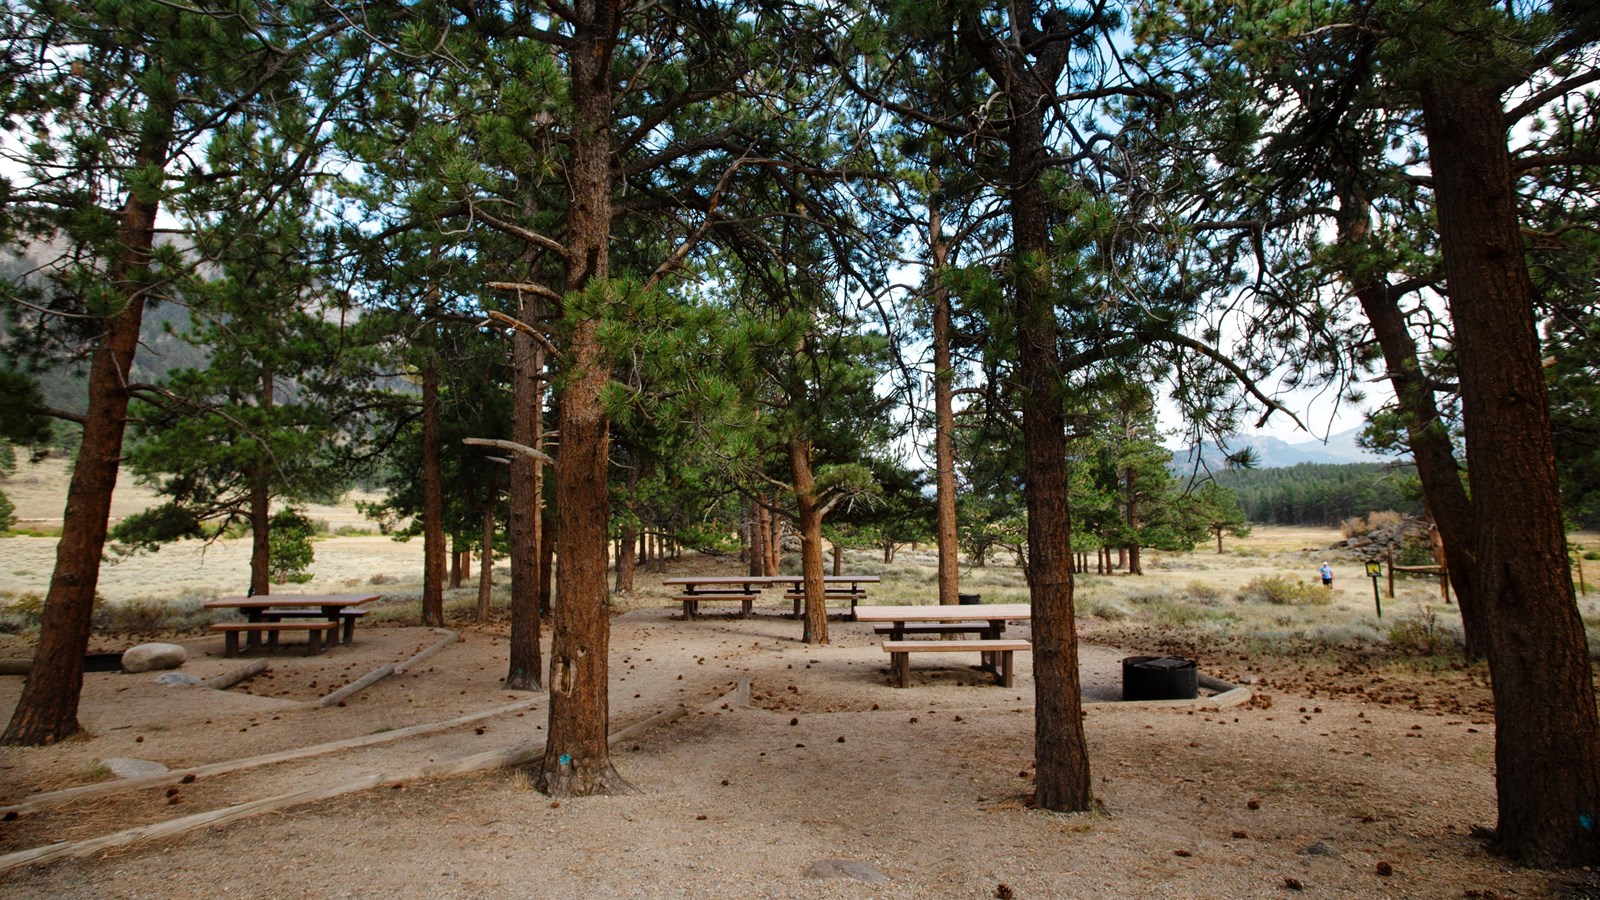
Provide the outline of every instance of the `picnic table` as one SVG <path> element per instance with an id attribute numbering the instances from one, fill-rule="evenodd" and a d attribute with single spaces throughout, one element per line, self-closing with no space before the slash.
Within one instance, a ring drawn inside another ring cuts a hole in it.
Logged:
<path id="1" fill-rule="evenodd" d="M 690 619 L 697 615 L 700 601 L 733 600 L 742 602 L 741 617 L 748 617 L 751 613 L 754 599 L 770 582 L 766 576 L 686 576 L 663 579 L 663 584 L 682 588 L 683 592 L 672 599 L 681 603 L 685 619 Z"/>
<path id="2" fill-rule="evenodd" d="M 324 646 L 331 647 L 340 643 L 341 624 L 344 644 L 352 641 L 355 620 L 367 613 L 359 607 L 379 599 L 379 594 L 324 594 L 320 595 L 262 595 L 222 597 L 202 604 L 205 608 L 238 610 L 245 614 L 247 622 L 215 623 L 209 629 L 225 634 L 225 657 L 238 655 L 238 634 L 246 635 L 246 650 L 252 650 L 261 647 L 261 635 L 266 633 L 268 646 L 275 646 L 279 631 L 307 631 L 309 641 L 309 655 L 316 655 Z"/>
<path id="3" fill-rule="evenodd" d="M 993 672 L 1003 686 L 1012 686 L 1013 653 L 1032 650 L 1028 640 L 1007 640 L 1003 636 L 1008 620 L 1031 620 L 1030 604 L 958 605 L 890 606 L 864 606 L 856 609 L 856 621 L 879 623 L 874 631 L 889 637 L 882 643 L 883 651 L 890 653 L 897 686 L 904 687 L 909 683 L 909 654 L 915 652 L 980 652 L 980 667 Z M 977 640 L 907 640 L 908 636 L 920 634 L 959 635 L 968 633 L 978 635 Z"/>
<path id="4" fill-rule="evenodd" d="M 662 579 L 664 585 L 682 588 L 682 592 L 671 599 L 683 605 L 685 619 L 692 618 L 698 613 L 701 601 L 741 601 L 741 618 L 751 615 L 754 600 L 766 587 L 782 585 L 788 588 L 788 595 L 794 602 L 794 616 L 799 617 L 803 598 L 803 576 L 747 576 L 716 575 L 712 576 L 685 576 Z M 853 616 L 856 601 L 866 594 L 861 585 L 880 583 L 880 577 L 867 575 L 825 576 L 825 599 L 850 599 Z"/>
<path id="5" fill-rule="evenodd" d="M 824 602 L 833 599 L 848 599 L 850 603 L 850 616 L 853 621 L 856 615 L 856 602 L 865 596 L 866 590 L 860 585 L 881 583 L 880 577 L 868 575 L 825 575 L 824 580 Z M 793 602 L 793 616 L 798 619 L 801 615 L 804 596 L 804 576 L 769 576 L 769 582 L 787 586 L 786 594 Z"/>

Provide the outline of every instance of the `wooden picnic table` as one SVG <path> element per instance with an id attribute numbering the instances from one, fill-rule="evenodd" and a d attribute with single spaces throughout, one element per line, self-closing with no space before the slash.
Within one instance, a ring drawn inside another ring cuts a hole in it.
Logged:
<path id="1" fill-rule="evenodd" d="M 859 585 L 880 583 L 881 577 L 870 575 L 824 575 L 824 603 L 829 599 L 848 599 L 850 603 L 850 618 L 855 621 L 856 601 L 865 596 L 865 589 Z M 785 585 L 787 589 L 787 595 L 793 600 L 793 617 L 798 618 L 802 615 L 803 589 L 804 580 L 803 576 L 769 576 L 770 583 Z M 848 583 L 848 588 L 837 587 Z"/>
<path id="2" fill-rule="evenodd" d="M 860 606 L 856 611 L 857 621 L 890 624 L 892 639 L 900 641 L 915 623 L 986 623 L 982 628 L 983 636 L 988 639 L 998 639 L 1003 635 L 1007 621 L 1015 620 L 1031 621 L 1031 605 L 1024 603 L 1005 604 L 922 605 L 910 606 Z"/>
<path id="3" fill-rule="evenodd" d="M 246 635 L 246 650 L 260 647 L 260 634 L 267 631 L 270 641 L 275 641 L 276 631 L 268 626 L 276 625 L 282 630 L 296 630 L 321 629 L 327 636 L 327 643 L 330 647 L 340 643 L 339 624 L 343 623 L 343 643 L 349 643 L 353 638 L 354 619 L 366 613 L 356 608 L 379 599 L 380 594 L 341 594 L 295 595 L 280 594 L 224 597 L 204 603 L 204 608 L 240 610 L 246 616 L 247 622 L 244 628 L 230 628 L 227 624 L 211 626 L 227 634 L 230 648 L 236 647 L 236 631 L 243 630 Z M 280 611 L 293 618 L 321 616 L 326 622 L 309 622 L 283 623 Z M 312 648 L 315 653 L 319 636 L 317 630 L 311 630 Z"/>
<path id="4" fill-rule="evenodd" d="M 682 604 L 685 619 L 693 618 L 698 612 L 699 603 L 703 600 L 736 600 L 742 602 L 741 617 L 748 617 L 751 613 L 754 599 L 771 582 L 766 576 L 685 576 L 663 579 L 663 584 L 682 588 L 683 592 L 672 599 Z"/>
<path id="5" fill-rule="evenodd" d="M 802 576 L 715 575 L 711 576 L 683 576 L 663 579 L 662 584 L 684 589 L 673 600 L 683 605 L 685 618 L 694 618 L 701 601 L 722 600 L 736 600 L 742 603 L 741 616 L 748 617 L 751 613 L 754 600 L 764 588 L 771 586 L 785 586 L 789 588 L 789 595 L 794 601 L 794 616 L 799 617 L 803 591 L 799 590 L 804 580 Z M 880 577 L 873 575 L 830 575 L 824 577 L 825 599 L 847 598 L 851 601 L 853 614 L 855 601 L 866 593 L 859 585 L 880 583 Z M 848 588 L 835 588 L 848 583 Z"/>
<path id="6" fill-rule="evenodd" d="M 951 652 L 976 650 L 980 653 L 981 667 L 995 673 L 1003 686 L 1012 685 L 1012 654 L 1028 650 L 1032 645 L 1026 641 L 1010 641 L 1002 639 L 1007 622 L 1014 620 L 1031 620 L 1031 605 L 1014 603 L 1009 604 L 920 605 L 916 606 L 863 606 L 856 609 L 856 621 L 882 623 L 876 631 L 889 635 L 882 648 L 890 653 L 896 685 L 904 687 L 910 682 L 909 652 Z M 906 641 L 907 634 L 947 634 L 960 632 L 977 633 L 978 640 Z"/>

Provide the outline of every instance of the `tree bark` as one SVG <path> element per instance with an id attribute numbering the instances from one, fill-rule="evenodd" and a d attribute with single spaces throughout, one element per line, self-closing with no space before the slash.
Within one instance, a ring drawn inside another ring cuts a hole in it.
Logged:
<path id="1" fill-rule="evenodd" d="M 108 273 L 123 305 L 109 320 L 94 352 L 87 381 L 87 406 L 79 453 L 69 485 L 55 567 L 44 605 L 34 661 L 1 743 L 8 745 L 45 745 L 68 738 L 81 730 L 77 715 L 101 558 L 107 534 L 112 497 L 117 480 L 129 403 L 128 378 L 137 347 L 146 294 L 143 281 L 150 269 L 159 194 L 154 190 L 130 190 L 119 218 L 120 251 Z M 134 168 L 164 171 L 172 137 L 176 95 L 170 86 L 153 95 L 141 129 Z"/>
<path id="2" fill-rule="evenodd" d="M 749 575 L 759 577 L 766 575 L 765 514 L 759 503 L 752 500 L 749 517 Z"/>
<path id="3" fill-rule="evenodd" d="M 424 545 L 424 576 L 421 619 L 423 625 L 443 626 L 443 592 L 445 572 L 445 536 L 443 528 L 443 507 L 440 465 L 439 426 L 440 411 L 438 362 L 430 345 L 422 374 L 423 416 L 423 473 L 424 500 L 423 521 Z"/>
<path id="4" fill-rule="evenodd" d="M 491 608 L 493 582 L 494 540 L 496 525 L 496 509 L 498 497 L 498 478 L 492 469 L 486 480 L 485 493 L 482 509 L 480 571 L 476 612 L 476 618 L 479 623 L 487 622 Z"/>
<path id="5" fill-rule="evenodd" d="M 539 589 L 538 593 L 540 614 L 547 617 L 553 615 L 553 586 L 555 566 L 555 553 L 558 541 L 557 526 L 554 515 L 546 508 L 541 514 L 541 527 L 539 549 Z"/>
<path id="6" fill-rule="evenodd" d="M 608 728 L 609 597 L 606 580 L 609 509 L 608 463 L 609 433 L 601 394 L 611 375 L 599 343 L 597 317 L 571 322 L 559 414 L 560 446 L 556 472 L 561 559 L 556 586 L 562 602 L 555 615 L 550 678 L 548 741 L 536 786 L 550 796 L 584 796 L 630 789 L 609 761 Z M 566 177 L 571 197 L 567 214 L 568 258 L 563 288 L 568 297 L 587 288 L 606 289 L 611 215 L 613 90 L 610 67 L 621 24 L 618 0 L 576 0 L 572 5 L 572 41 L 566 50 L 571 106 L 571 129 Z"/>
<path id="7" fill-rule="evenodd" d="M 250 596 L 261 596 L 270 594 L 270 495 L 265 461 L 258 461 L 251 464 L 247 477 L 250 483 L 249 516 L 251 529 Z"/>
<path id="8" fill-rule="evenodd" d="M 509 659 L 505 687 L 517 690 L 541 690 L 543 665 L 540 644 L 540 557 L 542 506 L 542 464 L 523 454 L 512 454 L 510 467 L 508 535 L 510 544 L 511 592 Z M 513 330 L 513 405 L 512 440 L 543 451 L 543 347 L 530 335 Z M 541 317 L 534 301 L 518 298 L 517 317 L 524 322 Z"/>
<path id="9" fill-rule="evenodd" d="M 839 576 L 843 574 L 843 547 L 836 543 L 832 545 L 832 575 Z"/>
<path id="10" fill-rule="evenodd" d="M 809 644 L 829 644 L 829 637 L 826 607 L 821 528 L 822 513 L 816 492 L 811 457 L 811 442 L 794 436 L 788 443 L 788 453 L 796 500 L 798 521 L 802 545 L 802 571 L 804 596 L 803 619 L 803 642 Z"/>
<path id="11" fill-rule="evenodd" d="M 964 17 L 961 36 L 1007 96 L 1009 215 L 1012 235 L 1011 288 L 1017 342 L 1025 468 L 1025 502 L 1027 510 L 1027 572 L 1033 615 L 1035 694 L 1035 801 L 1042 809 L 1080 812 L 1092 806 L 1089 760 L 1083 726 L 1071 565 L 1069 492 L 1058 324 L 1049 285 L 1049 204 L 1041 177 L 1048 158 L 1044 132 L 1044 112 L 1052 107 L 1056 83 L 1065 69 L 1067 46 L 1037 33 L 1038 11 L 1033 0 L 1019 0 L 1010 10 L 1012 36 L 1035 47 L 1031 61 L 1013 48 L 988 41 L 982 22 Z M 1052 27 L 1065 27 L 1064 17 L 1051 16 Z"/>
<path id="12" fill-rule="evenodd" d="M 270 540 L 270 460 L 259 458 L 251 464 L 247 475 L 250 485 L 249 513 L 252 537 L 250 592 L 252 596 L 269 594 L 271 561 Z M 274 386 L 271 371 L 263 371 L 259 402 L 264 409 L 271 409 L 274 399 Z"/>
<path id="13" fill-rule="evenodd" d="M 1428 509 L 1439 512 L 1435 530 L 1448 555 L 1462 563 L 1447 574 L 1460 600 L 1466 657 L 1473 660 L 1484 658 L 1490 628 L 1473 586 L 1475 515 L 1447 429 L 1437 405 L 1435 394 L 1422 367 L 1399 301 L 1381 274 L 1347 270 L 1343 276 L 1352 286 L 1382 352 Z M 1348 247 L 1361 247 L 1370 237 L 1370 202 L 1353 181 L 1340 188 L 1339 243 Z"/>
<path id="14" fill-rule="evenodd" d="M 939 601 L 943 605 L 959 604 L 959 563 L 954 456 L 953 382 L 954 378 L 951 353 L 951 306 L 949 290 L 944 281 L 949 255 L 949 248 L 944 236 L 938 202 L 936 198 L 929 201 L 929 244 L 932 260 L 933 295 L 932 326 L 934 361 L 936 499 Z M 886 551 L 886 557 L 892 557 L 892 551 Z"/>
<path id="15" fill-rule="evenodd" d="M 1485 607 L 1490 634 L 1487 648 L 1496 710 L 1496 777 L 1499 808 L 1497 848 L 1526 865 L 1575 866 L 1600 863 L 1600 740 L 1592 671 L 1568 568 L 1548 407 L 1529 276 L 1519 224 L 1503 106 L 1497 89 L 1463 77 L 1437 76 L 1422 85 L 1421 97 L 1456 344 L 1475 519 L 1472 588 Z M 1456 558 L 1452 570 L 1469 564 Z"/>

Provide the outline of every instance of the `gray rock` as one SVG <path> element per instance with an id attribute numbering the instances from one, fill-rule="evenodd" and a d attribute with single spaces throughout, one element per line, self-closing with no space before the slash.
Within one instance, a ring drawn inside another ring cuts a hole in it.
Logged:
<path id="1" fill-rule="evenodd" d="M 825 859 L 813 862 L 805 871 L 805 876 L 818 879 L 837 878 L 849 878 L 871 884 L 886 884 L 891 880 L 870 866 L 858 861 L 835 859 Z"/>
<path id="2" fill-rule="evenodd" d="M 182 646 L 168 643 L 147 643 L 134 646 L 124 653 L 122 659 L 122 667 L 125 672 L 132 673 L 178 668 L 187 660 L 186 651 Z"/>
<path id="3" fill-rule="evenodd" d="M 1340 855 L 1339 851 L 1331 845 L 1325 842 L 1320 840 L 1296 852 L 1302 855 L 1323 856 L 1335 857 Z"/>
<path id="4" fill-rule="evenodd" d="M 202 679 L 195 676 L 179 672 L 164 672 L 155 679 L 156 683 L 169 686 L 176 685 L 197 685 L 202 683 Z"/>
<path id="5" fill-rule="evenodd" d="M 121 777 L 128 778 L 160 774 L 170 771 L 165 765 L 152 761 L 129 758 L 109 758 L 102 761 L 113 774 Z"/>

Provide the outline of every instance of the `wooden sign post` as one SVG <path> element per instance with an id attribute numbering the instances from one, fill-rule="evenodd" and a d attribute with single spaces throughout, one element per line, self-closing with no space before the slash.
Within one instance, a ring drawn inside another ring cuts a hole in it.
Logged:
<path id="1" fill-rule="evenodd" d="M 1378 579 L 1382 575 L 1383 565 L 1380 560 L 1370 560 L 1365 563 L 1366 574 L 1371 578 L 1377 615 L 1378 620 L 1382 619 L 1381 600 Z"/>

